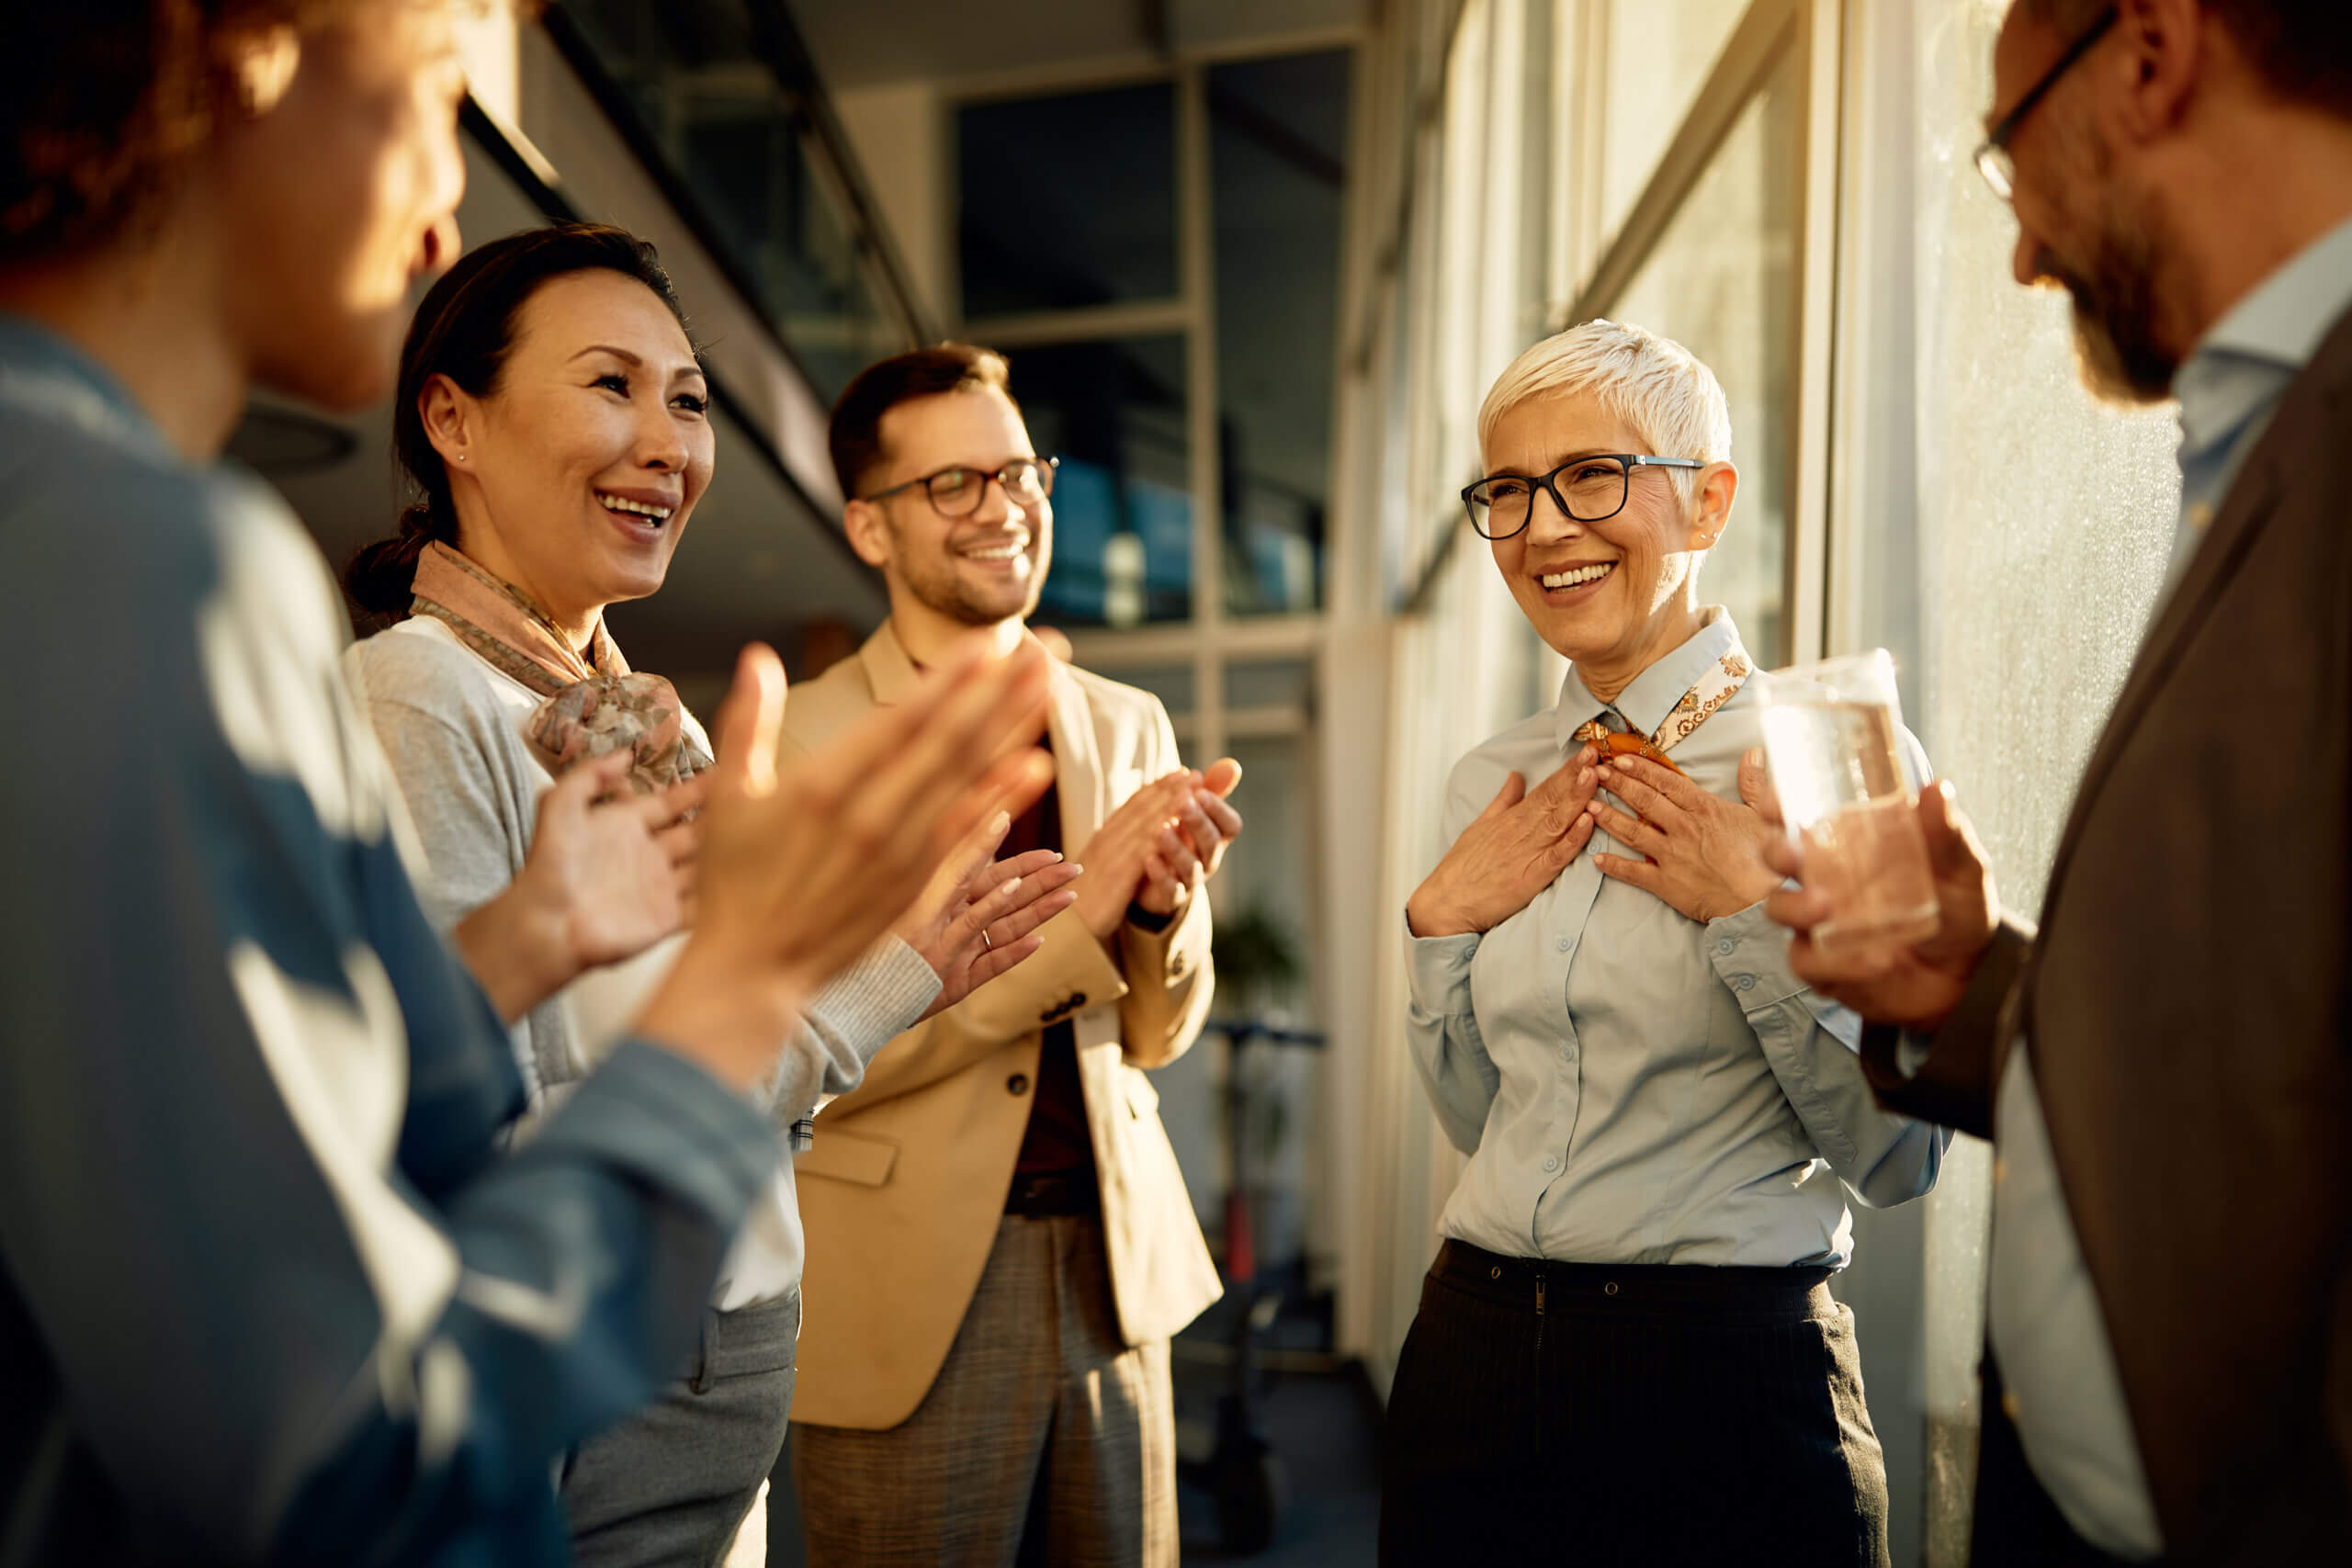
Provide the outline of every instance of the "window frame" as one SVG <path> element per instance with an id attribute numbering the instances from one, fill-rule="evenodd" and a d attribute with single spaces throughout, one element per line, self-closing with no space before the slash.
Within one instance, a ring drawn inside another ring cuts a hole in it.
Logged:
<path id="1" fill-rule="evenodd" d="M 1194 711 L 1171 717 L 1188 753 L 1212 758 L 1222 754 L 1229 739 L 1289 733 L 1311 745 L 1312 715 L 1305 711 L 1229 712 L 1225 694 L 1227 667 L 1277 657 L 1306 658 L 1320 674 L 1344 535 L 1354 519 L 1345 502 L 1349 383 L 1342 340 L 1333 375 L 1332 434 L 1327 470 L 1329 528 L 1318 609 L 1306 614 L 1233 615 L 1224 603 L 1225 536 L 1217 423 L 1219 398 L 1208 76 L 1219 65 L 1341 50 L 1351 56 L 1350 177 L 1341 199 L 1339 295 L 1349 300 L 1363 147 L 1368 30 L 1351 27 L 1307 30 L 1183 54 L 1167 62 L 1068 66 L 944 83 L 938 99 L 942 137 L 952 140 L 957 112 L 967 106 L 1165 83 L 1176 91 L 1178 291 L 1173 297 L 1069 310 L 964 317 L 955 219 L 960 197 L 955 158 L 943 159 L 941 276 L 954 335 L 1009 351 L 1136 335 L 1182 335 L 1185 341 L 1192 543 L 1193 613 L 1189 619 L 1124 627 L 1067 627 L 1078 663 L 1115 679 L 1124 671 L 1190 661 L 1194 671 Z"/>

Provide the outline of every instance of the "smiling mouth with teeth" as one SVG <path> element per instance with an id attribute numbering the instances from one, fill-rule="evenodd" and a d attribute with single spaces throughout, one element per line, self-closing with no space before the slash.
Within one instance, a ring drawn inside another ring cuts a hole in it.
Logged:
<path id="1" fill-rule="evenodd" d="M 1556 590 L 1582 586 L 1600 581 L 1614 570 L 1615 561 L 1580 568 L 1570 571 L 1541 575 L 1538 580 L 1544 590 Z"/>
<path id="2" fill-rule="evenodd" d="M 1008 560 L 1023 554 L 1026 546 L 1020 542 L 1010 541 L 1001 545 L 970 548 L 961 552 L 968 558 L 988 561 Z"/>
<path id="3" fill-rule="evenodd" d="M 673 513 L 673 508 L 640 502 L 596 491 L 596 500 L 608 511 L 644 517 L 658 525 L 666 521 Z"/>

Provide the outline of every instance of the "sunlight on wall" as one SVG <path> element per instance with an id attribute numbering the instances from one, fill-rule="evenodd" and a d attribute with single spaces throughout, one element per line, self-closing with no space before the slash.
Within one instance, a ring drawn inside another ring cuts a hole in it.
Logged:
<path id="1" fill-rule="evenodd" d="M 2078 384 L 2064 296 L 2018 288 L 2009 275 L 2016 224 L 1970 161 L 1991 96 L 1990 57 L 2001 7 L 1980 0 L 1919 0 L 1916 63 L 1917 295 L 1918 665 L 1905 682 L 1915 722 L 1939 770 L 1954 781 L 1993 857 L 2004 903 L 2031 917 L 2080 773 L 2138 646 L 2167 555 L 2177 506 L 2177 423 L 2169 407 L 2127 412 L 2097 403 Z M 1973 1480 L 1990 1163 L 1984 1144 L 1961 1139 L 1928 1213 L 1926 1324 L 1930 1482 L 1928 1562 L 1963 1562 Z"/>

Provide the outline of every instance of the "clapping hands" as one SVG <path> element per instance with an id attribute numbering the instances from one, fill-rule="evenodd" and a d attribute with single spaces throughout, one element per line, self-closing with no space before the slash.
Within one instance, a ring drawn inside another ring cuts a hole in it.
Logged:
<path id="1" fill-rule="evenodd" d="M 990 660 L 974 639 L 938 661 L 905 701 L 875 711 L 824 748 L 780 770 L 775 760 L 786 694 L 783 670 L 772 649 L 747 648 L 720 717 L 718 760 L 707 793 L 695 929 L 683 954 L 639 1020 L 641 1032 L 700 1061 L 727 1081 L 748 1084 L 763 1077 L 807 996 L 900 919 L 985 818 L 1025 809 L 1052 780 L 1052 761 L 1032 744 L 1044 728 L 1048 656 L 1033 647 Z"/>
<path id="2" fill-rule="evenodd" d="M 1242 818 L 1227 799 L 1242 776 L 1238 762 L 1225 757 L 1204 773 L 1182 769 L 1146 784 L 1109 816 L 1083 849 L 1089 871 L 1075 901 L 1080 918 L 1101 942 L 1110 942 L 1132 905 L 1161 917 L 1175 915 L 1220 866 L 1227 849 L 1242 829 Z"/>

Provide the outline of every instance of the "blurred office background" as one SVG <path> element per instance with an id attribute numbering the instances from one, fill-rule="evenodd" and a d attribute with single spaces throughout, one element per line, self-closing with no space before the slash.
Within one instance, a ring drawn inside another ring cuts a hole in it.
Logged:
<path id="1" fill-rule="evenodd" d="M 1369 1562 L 1377 1412 L 1460 1162 L 1428 1113 L 1403 1047 L 1400 908 L 1431 861 L 1445 771 L 1476 740 L 1552 701 L 1560 665 L 1532 638 L 1454 499 L 1476 471 L 1474 413 L 1492 376 L 1538 335 L 1596 314 L 1633 320 L 1680 339 L 1716 368 L 1730 397 L 1744 480 L 1736 518 L 1705 580 L 1768 663 L 1883 644 L 1901 661 L 1908 718 L 1987 832 L 2008 900 L 2030 908 L 2075 779 L 2155 591 L 2174 506 L 2170 416 L 2100 409 L 2075 388 L 2063 301 L 2009 282 L 2010 219 L 1972 171 L 2000 0 L 558 0 L 531 22 L 492 12 L 470 26 L 469 239 L 575 214 L 623 223 L 657 242 L 708 345 L 722 463 L 662 595 L 613 615 L 622 644 L 707 713 L 741 640 L 770 639 L 803 676 L 844 655 L 880 621 L 883 594 L 842 543 L 822 434 L 831 398 L 870 358 L 952 333 L 1005 349 L 1040 449 L 1061 455 L 1057 558 L 1040 619 L 1068 630 L 1082 664 L 1159 693 L 1193 757 L 1239 757 L 1249 834 L 1216 888 L 1225 1033 L 1159 1076 L 1163 1111 L 1213 1246 L 1227 1247 L 1234 1145 L 1243 1145 L 1257 1316 L 1251 1411 L 1289 1472 L 1266 1562 Z M 1963 1139 L 1930 1201 L 1859 1219 L 1859 1260 L 1838 1287 L 1860 1315 L 1867 1380 L 1892 1478 L 1897 1563 L 1963 1562 L 1988 1159 Z M 237 449 L 281 483 L 338 562 L 394 517 L 388 414 L 340 423 L 273 403 L 253 409 Z M 1179 1345 L 1186 1456 L 1206 1458 L 1242 1325 L 1230 1311 Z M 1236 1548 L 1213 1475 L 1187 1492 L 1187 1551 L 1207 1559 Z M 778 1497 L 778 1562 L 793 1561 L 790 1499 Z"/>

